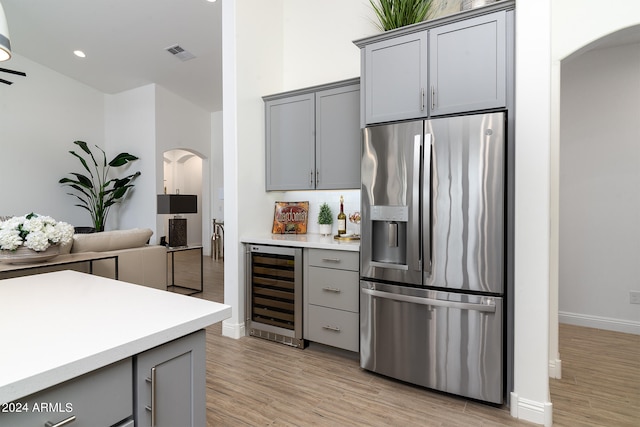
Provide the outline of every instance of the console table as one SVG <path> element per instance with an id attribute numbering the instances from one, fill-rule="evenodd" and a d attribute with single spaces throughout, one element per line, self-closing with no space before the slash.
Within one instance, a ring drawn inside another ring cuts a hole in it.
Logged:
<path id="1" fill-rule="evenodd" d="M 185 295 L 191 295 L 203 292 L 203 262 L 202 258 L 203 254 L 203 246 L 182 246 L 180 247 L 167 247 L 167 253 L 171 258 L 171 284 L 168 285 L 167 288 L 177 288 L 181 289 L 190 290 L 191 292 Z M 200 288 L 196 289 L 188 287 L 175 284 L 175 262 L 174 258 L 176 252 L 190 251 L 191 250 L 195 250 L 199 251 L 200 259 Z"/>
<path id="2" fill-rule="evenodd" d="M 114 277 L 117 281 L 119 269 L 118 264 L 118 255 L 99 253 L 101 252 L 83 252 L 69 254 L 59 255 L 52 259 L 44 262 L 24 264 L 12 264 L 0 263 L 0 280 L 6 273 L 13 272 L 24 272 L 28 274 L 34 270 L 48 267 L 63 266 L 89 262 L 89 273 L 93 274 L 93 262 L 101 260 L 110 259 L 114 260 Z"/>

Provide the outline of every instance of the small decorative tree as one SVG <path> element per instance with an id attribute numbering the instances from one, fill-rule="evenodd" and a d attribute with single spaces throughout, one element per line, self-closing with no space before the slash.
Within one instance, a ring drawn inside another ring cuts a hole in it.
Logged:
<path id="1" fill-rule="evenodd" d="M 318 217 L 318 223 L 320 224 L 331 225 L 333 222 L 333 215 L 331 210 L 328 204 L 327 203 L 323 203 L 320 207 L 320 211 Z"/>
<path id="2" fill-rule="evenodd" d="M 108 179 L 108 174 L 111 167 L 118 168 L 139 158 L 128 153 L 119 153 L 107 164 L 105 151 L 95 145 L 102 153 L 102 160 L 99 164 L 85 141 L 73 141 L 91 160 L 91 169 L 86 159 L 73 151 L 68 152 L 78 158 L 84 168 L 88 172 L 89 176 L 78 173 L 69 173 L 76 178 L 63 178 L 59 180 L 60 184 L 68 185 L 78 193 L 66 193 L 77 198 L 81 202 L 75 205 L 87 210 L 90 214 L 96 232 L 104 231 L 107 216 L 111 206 L 122 200 L 133 186 L 132 181 L 141 174 L 139 171 L 121 178 Z"/>
<path id="3" fill-rule="evenodd" d="M 320 225 L 320 234 L 325 235 L 325 236 L 331 234 L 332 228 L 333 219 L 333 215 L 329 206 L 325 201 L 320 207 L 320 211 L 318 217 L 318 222 Z"/>

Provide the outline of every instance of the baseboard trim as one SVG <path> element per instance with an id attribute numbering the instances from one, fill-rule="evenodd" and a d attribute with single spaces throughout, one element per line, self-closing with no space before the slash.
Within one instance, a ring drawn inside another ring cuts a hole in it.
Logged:
<path id="1" fill-rule="evenodd" d="M 538 424 L 544 425 L 546 427 L 551 427 L 553 423 L 552 411 L 553 407 L 551 402 L 539 402 L 519 397 L 517 393 L 513 392 L 511 394 L 511 416 L 520 419 Z"/>
<path id="2" fill-rule="evenodd" d="M 549 369 L 548 373 L 550 378 L 559 379 L 563 378 L 562 377 L 562 363 L 560 359 L 550 359 L 549 362 Z"/>
<path id="3" fill-rule="evenodd" d="M 238 339 L 246 335 L 245 330 L 245 323 L 232 323 L 226 320 L 222 324 L 222 335 L 228 337 L 235 339 Z"/>
<path id="4" fill-rule="evenodd" d="M 559 322 L 574 325 L 606 330 L 640 335 L 640 322 L 627 320 L 588 315 L 584 314 L 559 311 L 558 316 Z"/>

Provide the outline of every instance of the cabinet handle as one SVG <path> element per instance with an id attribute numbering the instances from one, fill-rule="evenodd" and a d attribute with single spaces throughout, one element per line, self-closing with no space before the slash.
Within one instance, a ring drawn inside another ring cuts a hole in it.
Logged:
<path id="1" fill-rule="evenodd" d="M 328 287 L 324 287 L 323 290 L 327 292 L 337 293 L 341 293 L 341 290 L 337 288 Z"/>
<path id="2" fill-rule="evenodd" d="M 338 263 L 341 261 L 339 258 L 322 258 L 322 261 Z"/>
<path id="3" fill-rule="evenodd" d="M 50 421 L 48 421 L 43 425 L 46 427 L 62 427 L 75 421 L 76 420 L 76 416 L 74 415 L 64 420 L 54 424 Z"/>
<path id="4" fill-rule="evenodd" d="M 424 102 L 425 95 L 425 91 L 423 87 L 421 90 L 421 111 L 424 111 L 425 101 Z"/>
<path id="5" fill-rule="evenodd" d="M 310 172 L 310 187 L 313 188 L 313 176 L 314 174 L 312 169 Z"/>
<path id="6" fill-rule="evenodd" d="M 151 370 L 151 427 L 156 427 L 156 369 L 154 366 Z"/>
<path id="7" fill-rule="evenodd" d="M 435 87 L 433 84 L 431 87 L 431 109 L 434 110 L 436 105 L 435 98 Z"/>
<path id="8" fill-rule="evenodd" d="M 338 327 L 336 327 L 327 325 L 322 327 L 323 329 L 328 330 L 335 332 L 339 332 L 342 330 Z"/>
<path id="9" fill-rule="evenodd" d="M 319 172 L 320 171 L 316 170 L 316 188 L 319 184 Z"/>

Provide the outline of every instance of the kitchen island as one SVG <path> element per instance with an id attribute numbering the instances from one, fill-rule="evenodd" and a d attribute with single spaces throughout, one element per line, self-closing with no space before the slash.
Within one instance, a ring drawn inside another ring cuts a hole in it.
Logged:
<path id="1" fill-rule="evenodd" d="M 154 385 L 158 356 L 167 356 L 167 360 L 179 360 L 182 354 L 186 364 L 173 371 L 192 376 L 186 379 L 179 373 L 174 379 L 185 383 L 196 395 L 186 398 L 193 407 L 191 419 L 181 425 L 197 425 L 205 414 L 205 357 L 204 328 L 231 316 L 230 306 L 73 271 L 62 271 L 0 281 L 0 335 L 3 341 L 0 362 L 0 426 L 32 423 L 46 418 L 28 418 L 43 413 L 41 404 L 45 402 L 45 409 L 55 409 L 46 414 L 52 423 L 77 416 L 78 425 L 101 425 L 93 415 L 95 411 L 121 415 L 106 419 L 110 424 L 127 425 L 135 420 L 136 426 L 146 414 L 156 418 L 160 413 L 152 402 L 134 409 L 134 401 L 143 403 L 150 393 L 157 399 L 164 393 Z M 108 402 L 83 405 L 82 395 L 90 395 L 95 392 L 98 398 L 106 387 L 120 387 L 103 394 L 132 396 L 124 399 L 124 409 L 103 408 Z M 140 372 L 142 360 L 157 363 L 147 372 Z M 76 387 L 77 398 L 66 394 L 68 387 Z M 33 399 L 29 396 L 47 396 Z"/>

